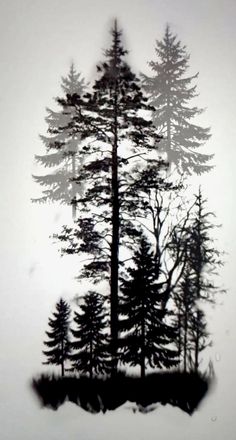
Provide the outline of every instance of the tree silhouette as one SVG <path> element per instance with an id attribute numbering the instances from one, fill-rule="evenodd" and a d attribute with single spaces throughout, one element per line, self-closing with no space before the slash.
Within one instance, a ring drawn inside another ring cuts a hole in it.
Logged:
<path id="1" fill-rule="evenodd" d="M 188 267 L 185 271 L 177 289 L 177 293 L 178 294 L 174 295 L 175 300 L 174 300 L 177 311 L 177 318 L 178 336 L 177 343 L 180 361 L 183 360 L 183 369 L 186 373 L 191 357 L 192 345 L 193 341 L 190 341 L 190 332 L 192 331 L 193 319 L 194 314 L 196 307 L 195 303 L 195 299 L 194 288 L 190 273 L 189 274 Z"/>
<path id="2" fill-rule="evenodd" d="M 189 222 L 192 206 L 182 194 L 183 186 L 181 180 L 174 185 L 168 177 L 161 177 L 155 182 L 150 182 L 146 169 L 142 174 L 142 178 L 139 183 L 139 191 L 136 197 L 136 209 L 133 216 L 133 222 L 136 226 L 136 228 L 141 227 L 146 233 L 153 244 L 156 276 L 156 280 L 160 292 L 162 292 L 162 304 L 164 309 L 173 295 L 173 291 L 181 279 L 185 268 L 186 258 L 186 229 Z"/>
<path id="3" fill-rule="evenodd" d="M 140 248 L 134 254 L 133 261 L 134 267 L 127 269 L 128 277 L 124 279 L 121 288 L 122 295 L 120 305 L 120 310 L 122 317 L 120 320 L 120 330 L 126 333 L 121 342 L 123 348 L 121 358 L 124 362 L 133 366 L 140 365 L 141 371 L 141 378 L 145 377 L 146 364 L 152 367 L 167 368 L 174 366 L 178 364 L 178 352 L 169 346 L 176 337 L 176 332 L 175 328 L 165 321 L 168 314 L 167 310 L 163 310 L 162 303 L 162 295 L 158 290 L 158 286 L 156 282 L 156 268 L 154 254 L 149 243 L 143 235 L 140 242 Z"/>
<path id="4" fill-rule="evenodd" d="M 150 101 L 156 110 L 153 116 L 153 120 L 156 126 L 164 137 L 160 145 L 160 151 L 167 153 L 168 161 L 173 164 L 180 174 L 185 174 L 190 175 L 193 173 L 201 174 L 213 168 L 208 163 L 212 155 L 203 154 L 199 152 L 200 148 L 210 137 L 209 128 L 204 128 L 192 123 L 195 117 L 203 112 L 204 110 L 191 105 L 192 99 L 197 96 L 196 89 L 196 85 L 193 85 L 193 81 L 197 79 L 198 73 L 192 76 L 186 76 L 189 66 L 189 56 L 185 48 L 167 25 L 163 40 L 157 41 L 155 51 L 156 51 L 157 59 L 148 63 L 153 72 L 153 76 L 142 75 L 144 88 L 150 94 Z"/>
<path id="5" fill-rule="evenodd" d="M 80 307 L 80 312 L 75 312 L 74 318 L 74 322 L 76 325 L 76 329 L 70 329 L 74 339 L 71 342 L 71 346 L 74 352 L 70 356 L 74 370 L 84 373 L 89 373 L 90 378 L 92 379 L 95 373 L 101 373 L 108 372 L 110 367 L 109 354 L 108 337 L 106 332 L 107 328 L 107 313 L 104 304 L 104 299 L 101 295 L 94 291 L 89 291 L 84 298 L 84 302 Z"/>
<path id="6" fill-rule="evenodd" d="M 211 235 L 211 231 L 216 228 L 215 224 L 210 219 L 215 216 L 213 213 L 206 210 L 206 199 L 204 199 L 200 187 L 199 191 L 195 198 L 195 211 L 190 225 L 189 232 L 188 258 L 194 289 L 194 295 L 196 302 L 202 301 L 215 302 L 215 296 L 216 292 L 223 291 L 213 282 L 212 278 L 217 274 L 217 268 L 223 264 L 220 253 L 215 246 Z M 194 342 L 195 359 L 194 363 L 196 371 L 199 365 L 199 352 L 207 345 L 206 340 L 207 334 L 204 314 L 197 305 L 193 323 L 193 334 L 196 335 L 192 338 Z"/>
<path id="7" fill-rule="evenodd" d="M 190 338 L 189 336 L 190 346 L 189 357 L 188 361 L 193 368 L 197 372 L 199 369 L 200 361 L 199 356 L 202 351 L 206 348 L 212 345 L 212 341 L 209 338 L 210 335 L 207 329 L 207 323 L 206 319 L 205 314 L 202 310 L 196 307 L 191 316 L 190 327 Z"/>
<path id="8" fill-rule="evenodd" d="M 215 293 L 224 291 L 212 281 L 217 272 L 218 267 L 222 265 L 221 253 L 216 249 L 211 233 L 216 226 L 211 219 L 215 214 L 206 210 L 206 199 L 203 199 L 200 187 L 198 193 L 194 198 L 194 204 L 188 224 L 186 224 L 185 233 L 182 238 L 182 242 L 185 254 L 185 263 L 183 276 L 175 291 L 174 298 L 178 310 L 179 330 L 179 334 L 182 335 L 181 342 L 181 350 L 183 357 L 185 371 L 187 367 L 187 362 L 197 371 L 200 363 L 199 358 L 200 352 L 210 344 L 204 311 L 200 307 L 200 303 L 205 301 L 215 303 Z"/>
<path id="9" fill-rule="evenodd" d="M 202 305 L 204 301 L 215 302 L 215 293 L 220 290 L 212 280 L 222 260 L 211 236 L 214 226 L 200 190 L 193 200 L 186 200 L 184 180 L 187 175 L 204 173 L 211 168 L 209 162 L 212 156 L 200 153 L 200 148 L 210 136 L 209 129 L 194 124 L 193 119 L 203 111 L 191 105 L 191 101 L 196 95 L 195 75 L 187 77 L 189 55 L 167 26 L 163 40 L 156 43 L 157 60 L 149 63 L 153 73 L 152 77 L 142 75 L 142 81 L 133 73 L 127 61 L 127 53 L 122 43 L 122 34 L 115 21 L 111 31 L 112 39 L 110 48 L 104 52 L 104 59 L 97 67 L 97 78 L 91 91 L 87 93 L 85 81 L 72 65 L 68 76 L 62 79 L 63 97 L 55 99 L 59 107 L 57 111 L 47 109 L 48 135 L 41 138 L 46 148 L 46 155 L 35 156 L 38 163 L 49 170 L 47 175 L 32 176 L 43 188 L 43 195 L 34 202 L 58 201 L 72 205 L 73 227 L 64 226 L 60 234 L 55 235 L 62 243 L 62 254 L 79 254 L 81 266 L 79 278 L 98 286 L 103 295 L 91 290 L 79 300 L 79 308 L 75 311 L 73 326 L 69 329 L 70 306 L 62 299 L 56 304 L 56 310 L 50 319 L 43 353 L 47 360 L 42 363 L 60 366 L 62 378 L 47 374 L 33 381 L 33 386 L 44 404 L 56 408 L 67 399 L 93 411 L 113 409 L 128 400 L 145 406 L 157 401 L 177 405 L 191 414 L 207 391 L 208 383 L 207 375 L 200 372 L 201 353 L 210 344 L 206 318 Z M 140 377 L 134 378 L 128 372 L 117 374 L 121 364 L 140 368 Z M 164 371 L 178 366 L 180 371 Z M 65 370 L 75 373 L 65 378 Z"/>
<path id="10" fill-rule="evenodd" d="M 77 182 L 86 182 L 86 189 L 82 197 L 77 197 L 79 216 L 76 229 L 65 227 L 58 238 L 69 245 L 63 249 L 68 253 L 83 253 L 90 254 L 92 260 L 84 265 L 82 276 L 90 278 L 95 282 L 105 278 L 109 280 L 110 286 L 111 330 L 111 342 L 115 371 L 117 362 L 116 356 L 118 332 L 118 287 L 120 256 L 120 247 L 127 244 L 127 237 L 140 235 L 138 231 L 134 228 L 130 220 L 131 214 L 136 207 L 133 195 L 133 189 L 140 176 L 140 168 L 147 167 L 143 157 L 147 159 L 150 151 L 156 152 L 156 144 L 160 139 L 150 119 L 150 109 L 139 85 L 139 81 L 132 72 L 125 59 L 127 51 L 123 49 L 121 41 L 121 33 L 118 29 L 116 21 L 112 30 L 112 44 L 110 49 L 105 52 L 105 61 L 97 67 L 100 78 L 93 85 L 93 93 L 85 95 L 86 101 L 86 114 L 84 118 L 84 130 L 94 141 L 84 148 L 84 164 Z M 160 164 L 157 155 L 148 166 L 152 173 L 152 179 L 156 180 Z M 80 104 L 78 99 L 78 109 Z"/>
<path id="11" fill-rule="evenodd" d="M 48 340 L 43 342 L 49 349 L 42 352 L 47 357 L 47 361 L 43 362 L 46 364 L 61 365 L 61 375 L 64 376 L 64 362 L 68 359 L 70 347 L 68 334 L 69 332 L 69 324 L 70 308 L 68 304 L 61 298 L 56 305 L 56 312 L 53 313 L 53 318 L 49 318 L 49 326 L 51 329 L 50 331 L 46 331 L 46 335 L 48 336 Z"/>
<path id="12" fill-rule="evenodd" d="M 66 105 L 63 99 L 56 97 L 56 102 L 60 107 L 60 111 L 54 111 L 48 108 L 46 109 L 48 114 L 46 118 L 49 136 L 40 136 L 45 146 L 47 151 L 45 155 L 35 155 L 36 161 L 44 167 L 50 170 L 49 174 L 38 176 L 33 176 L 34 180 L 44 188 L 43 195 L 39 198 L 33 199 L 33 201 L 42 203 L 50 201 L 58 201 L 64 204 L 72 205 L 72 214 L 74 219 L 76 216 L 76 206 L 74 202 L 77 192 L 82 190 L 80 185 L 80 189 L 73 179 L 78 175 L 81 164 L 81 156 L 79 152 L 80 137 L 74 128 L 73 119 L 76 111 L 75 106 L 71 98 L 74 94 L 81 95 L 85 92 L 86 86 L 84 78 L 82 78 L 80 73 L 77 73 L 72 62 L 68 77 L 62 77 L 62 82 L 61 87 L 65 95 Z"/>

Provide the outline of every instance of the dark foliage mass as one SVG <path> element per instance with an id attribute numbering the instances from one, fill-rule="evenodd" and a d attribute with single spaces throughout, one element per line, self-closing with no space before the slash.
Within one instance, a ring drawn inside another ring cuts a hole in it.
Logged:
<path id="1" fill-rule="evenodd" d="M 93 413 L 104 412 L 110 410 L 114 410 L 128 401 L 134 402 L 139 406 L 148 410 L 149 405 L 159 403 L 163 405 L 170 404 L 178 407 L 190 415 L 195 411 L 206 394 L 211 384 L 210 379 L 199 373 L 163 372 L 148 374 L 143 381 L 139 377 L 120 374 L 112 378 L 95 378 L 91 380 L 87 377 L 78 377 L 74 376 L 62 377 L 43 375 L 32 380 L 32 388 L 36 393 L 43 407 L 48 407 L 55 410 L 59 408 L 65 401 L 73 402 L 85 410 Z"/>
<path id="2" fill-rule="evenodd" d="M 45 331 L 48 338 L 44 343 L 49 349 L 43 351 L 43 354 L 47 357 L 47 361 L 43 362 L 46 364 L 61 365 L 61 373 L 63 377 L 65 368 L 64 364 L 68 357 L 70 349 L 69 338 L 69 324 L 70 308 L 68 304 L 61 298 L 56 305 L 56 310 L 53 314 L 53 318 L 49 318 L 49 323 L 50 331 Z"/>
<path id="3" fill-rule="evenodd" d="M 131 365 L 135 365 L 139 364 L 141 368 L 141 376 L 145 377 L 145 368 L 147 364 L 152 367 L 169 368 L 178 364 L 178 352 L 170 345 L 176 339 L 176 329 L 165 321 L 167 311 L 162 308 L 162 295 L 159 290 L 159 287 L 156 281 L 156 265 L 154 253 L 149 242 L 142 236 L 140 243 L 140 247 L 135 253 L 133 260 L 135 267 L 128 270 L 128 277 L 122 281 L 121 291 L 120 310 L 122 317 L 120 320 L 120 329 L 125 332 L 122 342 L 122 353 L 121 358 L 127 363 Z"/>
<path id="4" fill-rule="evenodd" d="M 104 305 L 104 298 L 96 292 L 90 290 L 84 299 L 84 304 L 80 306 L 81 312 L 75 312 L 74 321 L 76 328 L 71 330 L 73 337 L 70 345 L 73 352 L 70 356 L 70 360 L 72 361 L 72 370 L 77 370 L 85 374 L 88 373 L 91 379 L 94 374 L 107 372 L 109 369 L 109 344 L 107 332 L 107 314 Z"/>
<path id="5" fill-rule="evenodd" d="M 185 177 L 194 173 L 199 175 L 210 170 L 210 155 L 200 153 L 201 148 L 211 135 L 208 129 L 195 124 L 193 119 L 203 111 L 191 104 L 196 94 L 196 85 L 191 84 L 198 75 L 187 77 L 189 55 L 167 26 L 163 41 L 158 41 L 156 49 L 157 60 L 149 63 L 153 73 L 152 77 L 142 75 L 142 81 L 133 72 L 127 61 L 127 52 L 122 43 L 122 34 L 115 20 L 111 33 L 112 41 L 109 49 L 104 52 L 104 59 L 97 67 L 97 78 L 89 90 L 72 65 L 69 76 L 63 79 L 62 86 L 65 96 L 56 99 L 61 111 L 55 112 L 48 110 L 48 137 L 42 137 L 48 154 L 35 157 L 40 164 L 51 169 L 57 167 L 51 174 L 33 177 L 45 189 L 41 198 L 35 201 L 59 201 L 73 206 L 73 226 L 64 225 L 61 232 L 54 236 L 63 245 L 60 253 L 81 256 L 79 279 L 85 279 L 98 287 L 98 291 L 90 290 L 80 297 L 73 322 L 69 321 L 70 307 L 62 298 L 56 305 L 56 311 L 49 320 L 44 363 L 61 367 L 61 377 L 44 375 L 33 380 L 32 385 L 43 405 L 55 409 L 68 400 L 91 412 L 113 410 L 127 401 L 134 402 L 146 411 L 157 403 L 175 405 L 191 415 L 209 390 L 211 379 L 200 372 L 201 353 L 210 343 L 203 303 L 215 303 L 215 294 L 222 291 L 215 283 L 215 276 L 223 261 L 212 236 L 215 226 L 200 188 L 196 195 L 189 197 Z M 119 368 L 140 367 L 140 378 L 119 373 Z"/>

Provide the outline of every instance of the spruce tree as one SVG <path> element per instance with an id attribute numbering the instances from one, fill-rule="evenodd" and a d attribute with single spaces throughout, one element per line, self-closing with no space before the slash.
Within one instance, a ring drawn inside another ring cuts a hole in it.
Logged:
<path id="1" fill-rule="evenodd" d="M 82 187 L 79 188 L 73 179 L 78 175 L 81 164 L 81 156 L 79 152 L 80 137 L 74 128 L 73 120 L 76 110 L 72 98 L 74 94 L 81 95 L 85 92 L 86 86 L 84 78 L 82 78 L 80 73 L 77 73 L 72 62 L 68 77 L 62 77 L 62 82 L 61 87 L 65 98 L 55 98 L 60 110 L 56 111 L 46 108 L 48 115 L 45 119 L 48 125 L 48 136 L 40 136 L 42 141 L 46 148 L 46 154 L 42 155 L 35 155 L 35 158 L 38 163 L 49 170 L 49 174 L 38 176 L 34 175 L 33 178 L 38 184 L 44 188 L 42 196 L 32 200 L 41 203 L 58 201 L 63 204 L 72 205 L 72 214 L 74 219 L 76 216 L 76 210 L 75 199 L 78 191 L 82 191 Z"/>
<path id="2" fill-rule="evenodd" d="M 49 349 L 42 352 L 47 357 L 47 361 L 43 362 L 46 364 L 61 365 L 61 375 L 64 376 L 64 370 L 65 372 L 64 363 L 68 359 L 70 350 L 69 337 L 69 324 L 70 308 L 68 304 L 61 298 L 56 305 L 56 312 L 53 313 L 53 318 L 49 318 L 49 323 L 50 331 L 45 331 L 48 338 L 48 340 L 43 342 Z"/>
<path id="3" fill-rule="evenodd" d="M 71 344 L 73 352 L 70 356 L 72 363 L 73 369 L 81 373 L 89 374 L 90 378 L 92 379 L 95 373 L 100 373 L 109 372 L 109 349 L 107 331 L 107 313 L 104 304 L 104 299 L 101 295 L 94 291 L 89 291 L 84 298 L 84 302 L 80 307 L 80 312 L 75 312 L 74 317 L 74 323 L 77 327 L 71 330 L 73 337 Z"/>
<path id="4" fill-rule="evenodd" d="M 204 110 L 192 105 L 192 99 L 197 96 L 195 80 L 197 79 L 198 73 L 192 76 L 187 76 L 189 65 L 189 56 L 186 49 L 171 31 L 167 25 L 163 39 L 157 41 L 155 50 L 157 58 L 148 63 L 153 73 L 153 76 L 143 75 L 143 83 L 145 90 L 150 94 L 150 101 L 156 110 L 153 116 L 153 120 L 159 131 L 164 137 L 160 145 L 160 150 L 167 154 L 169 162 L 174 165 L 180 174 L 190 175 L 194 173 L 201 174 L 213 168 L 208 164 L 213 155 L 202 154 L 200 148 L 210 137 L 209 128 L 204 128 L 194 123 L 194 118 L 203 112 Z"/>
<path id="5" fill-rule="evenodd" d="M 120 328 L 124 335 L 121 341 L 123 347 L 121 357 L 122 361 L 131 365 L 131 366 L 140 365 L 141 373 L 141 378 L 145 377 L 146 366 L 162 368 L 168 368 L 178 364 L 178 352 L 170 346 L 176 337 L 176 329 L 165 320 L 169 313 L 161 307 L 162 295 L 158 290 L 158 286 L 156 282 L 156 271 L 154 254 L 149 243 L 146 238 L 142 236 L 139 249 L 134 253 L 133 260 L 134 267 L 130 267 L 127 271 L 128 276 L 123 281 L 121 288 L 122 295 L 120 303 Z"/>
<path id="6" fill-rule="evenodd" d="M 116 370 L 116 356 L 118 333 L 118 287 L 120 256 L 120 246 L 127 245 L 128 237 L 140 234 L 132 225 L 131 214 L 136 207 L 132 190 L 140 175 L 140 168 L 145 167 L 150 151 L 156 151 L 156 145 L 160 138 L 157 134 L 150 118 L 150 108 L 142 92 L 137 78 L 128 65 L 125 58 L 127 52 L 123 47 L 121 41 L 121 33 L 118 29 L 116 21 L 112 30 L 112 44 L 110 49 L 105 52 L 105 61 L 98 66 L 98 72 L 99 78 L 93 86 L 93 93 L 85 95 L 86 105 L 86 113 L 83 119 L 84 123 L 84 130 L 94 141 L 84 148 L 84 164 L 77 182 L 86 181 L 86 188 L 83 197 L 77 197 L 79 216 L 76 229 L 65 227 L 58 238 L 69 245 L 63 250 L 68 253 L 86 253 L 91 255 L 91 261 L 84 265 L 82 276 L 89 277 L 98 282 L 106 277 L 110 282 L 111 330 L 111 340 L 114 364 Z M 159 161 L 157 157 L 148 165 L 152 172 L 152 179 L 157 179 Z M 78 99 L 78 110 L 80 104 Z"/>

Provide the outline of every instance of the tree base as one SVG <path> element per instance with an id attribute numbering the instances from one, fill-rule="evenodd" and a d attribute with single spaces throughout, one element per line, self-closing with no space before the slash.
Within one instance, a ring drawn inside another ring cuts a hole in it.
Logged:
<path id="1" fill-rule="evenodd" d="M 92 413 L 105 412 L 109 410 L 114 410 L 123 404 L 127 401 L 135 402 L 139 408 L 147 409 L 143 412 L 148 412 L 148 407 L 153 408 L 153 404 L 159 403 L 163 405 L 170 404 L 178 407 L 190 415 L 192 415 L 202 400 L 206 395 L 213 380 L 200 373 L 167 372 L 163 373 L 157 372 L 149 374 L 142 381 L 139 377 L 133 376 L 129 376 L 119 372 L 116 377 L 93 378 L 92 380 L 87 377 L 78 377 L 74 376 L 60 377 L 53 375 L 43 374 L 39 377 L 32 380 L 32 387 L 39 399 L 42 406 L 56 410 L 67 400 L 76 404 L 85 410 Z"/>

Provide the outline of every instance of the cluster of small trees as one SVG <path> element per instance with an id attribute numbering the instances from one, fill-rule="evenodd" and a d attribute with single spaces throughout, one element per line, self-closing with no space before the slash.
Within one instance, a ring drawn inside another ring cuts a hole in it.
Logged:
<path id="1" fill-rule="evenodd" d="M 48 137 L 41 137 L 47 149 L 47 155 L 36 156 L 37 161 L 49 168 L 53 167 L 53 172 L 45 176 L 34 176 L 35 181 L 46 187 L 39 201 L 58 200 L 73 206 L 74 227 L 65 226 L 57 237 L 63 244 L 62 253 L 84 255 L 86 259 L 79 276 L 97 284 L 106 280 L 109 287 L 108 308 L 103 299 L 105 295 L 91 291 L 86 295 L 80 312 L 75 315 L 76 329 L 71 330 L 74 340 L 68 344 L 68 339 L 58 342 L 58 333 L 68 332 L 68 306 L 62 300 L 57 305 L 57 315 L 49 323 L 53 330 L 47 333 L 49 338 L 46 344 L 53 349 L 45 352 L 49 362 L 64 365 L 64 360 L 69 357 L 74 368 L 81 372 L 116 372 L 119 364 L 139 365 L 144 378 L 147 365 L 153 368 L 168 368 L 179 364 L 186 371 L 193 368 L 197 371 L 200 363 L 199 354 L 209 343 L 204 312 L 200 307 L 200 301 L 213 301 L 217 289 L 211 278 L 221 261 L 219 252 L 215 249 L 211 234 L 214 225 L 206 208 L 201 190 L 188 201 L 184 195 L 183 177 L 195 173 L 200 174 L 212 168 L 207 163 L 212 157 L 198 152 L 198 148 L 210 137 L 209 129 L 195 125 L 191 120 L 203 110 L 190 106 L 190 101 L 196 94 L 196 86 L 191 83 L 198 76 L 186 77 L 189 55 L 167 26 L 163 41 L 157 42 L 157 60 L 149 63 L 154 73 L 151 78 L 144 74 L 139 80 L 126 61 L 127 52 L 122 44 L 116 20 L 112 30 L 112 46 L 105 53 L 105 60 L 97 66 L 98 77 L 90 90 L 72 65 L 68 78 L 63 78 L 64 98 L 56 98 L 60 108 L 59 112 L 48 111 Z M 56 328 L 62 309 L 65 322 L 63 329 Z"/>
<path id="2" fill-rule="evenodd" d="M 95 373 L 104 373 L 109 371 L 108 336 L 106 332 L 107 324 L 107 313 L 101 295 L 91 290 L 84 298 L 83 305 L 80 305 L 80 312 L 74 311 L 74 328 L 70 328 L 70 307 L 65 300 L 60 299 L 56 305 L 56 311 L 49 320 L 49 327 L 53 330 L 46 332 L 49 339 L 43 343 L 49 348 L 43 352 L 47 358 L 46 364 L 61 365 L 61 374 L 64 376 L 66 361 L 70 361 L 70 371 L 78 371 L 85 374 L 88 373 L 91 379 Z"/>
<path id="3" fill-rule="evenodd" d="M 212 214 L 205 210 L 201 192 L 199 190 L 187 222 L 174 228 L 171 233 L 170 250 L 170 259 L 173 252 L 172 269 L 169 269 L 167 281 L 160 281 L 163 277 L 157 275 L 157 271 L 163 271 L 162 265 L 157 268 L 156 256 L 151 243 L 144 234 L 140 236 L 138 245 L 132 256 L 132 265 L 125 270 L 120 277 L 120 287 L 118 317 L 119 335 L 116 358 L 121 364 L 140 367 L 141 377 L 145 377 L 146 368 L 168 368 L 178 366 L 185 371 L 191 370 L 198 371 L 200 362 L 200 352 L 210 344 L 205 315 L 199 304 L 199 300 L 214 302 L 214 295 L 218 288 L 209 279 L 210 274 L 221 262 L 219 253 L 214 249 L 209 233 L 213 226 L 209 219 Z M 45 332 L 50 340 L 44 342 L 51 349 L 44 352 L 48 359 L 46 363 L 60 365 L 64 376 L 64 360 L 70 360 L 71 364 L 70 370 L 88 374 L 92 378 L 94 374 L 110 374 L 113 370 L 111 336 L 109 330 L 109 310 L 106 297 L 94 291 L 90 291 L 84 296 L 79 312 L 74 313 L 74 328 L 69 329 L 69 320 L 70 308 L 66 302 L 61 299 L 56 305 L 57 311 L 54 315 L 54 319 L 49 319 L 49 325 L 54 331 Z M 175 267 L 178 272 L 173 282 L 171 272 Z"/>

